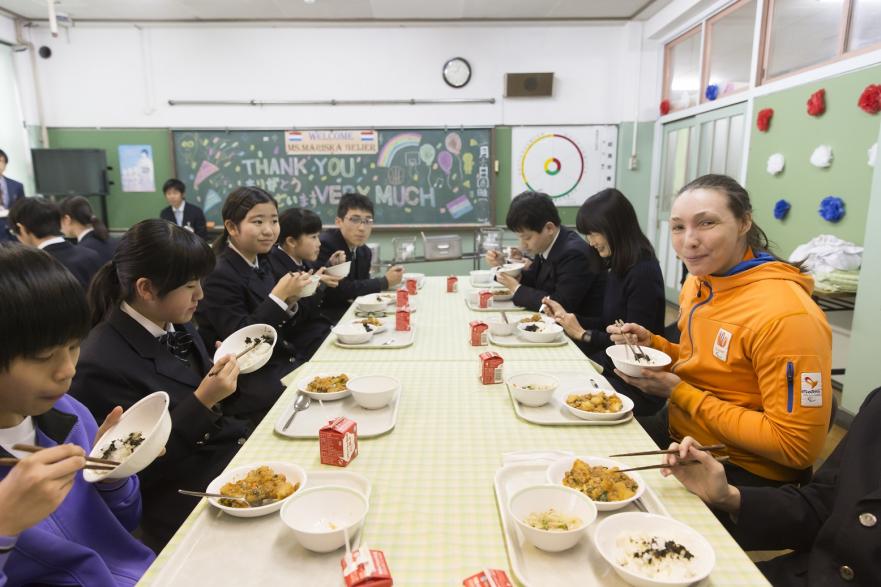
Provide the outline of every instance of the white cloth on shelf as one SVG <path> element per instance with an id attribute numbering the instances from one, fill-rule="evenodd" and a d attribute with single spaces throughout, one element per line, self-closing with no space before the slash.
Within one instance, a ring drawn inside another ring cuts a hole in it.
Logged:
<path id="1" fill-rule="evenodd" d="M 860 269 L 863 247 L 828 234 L 818 236 L 807 243 L 799 246 L 793 251 L 789 258 L 789 262 L 802 262 L 809 271 L 816 275 L 822 275 L 836 270 L 853 271 Z"/>

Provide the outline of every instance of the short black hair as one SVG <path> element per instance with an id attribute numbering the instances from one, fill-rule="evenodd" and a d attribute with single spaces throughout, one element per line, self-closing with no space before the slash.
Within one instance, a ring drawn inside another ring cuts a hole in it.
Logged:
<path id="1" fill-rule="evenodd" d="M 83 288 L 74 276 L 52 256 L 45 252 L 16 243 L 0 244 L 0 297 L 3 301 L 3 309 L 0 313 L 0 332 L 5 333 L 0 339 L 0 371 L 6 371 L 16 358 L 31 358 L 48 349 L 83 339 L 89 332 L 89 310 Z"/>
<path id="2" fill-rule="evenodd" d="M 344 219 L 349 210 L 364 210 L 374 214 L 374 207 L 373 203 L 368 197 L 358 193 L 346 193 L 341 198 L 338 205 L 337 214 L 337 218 Z"/>
<path id="3" fill-rule="evenodd" d="M 4 159 L 4 161 L 8 164 L 9 161 L 7 153 L 1 149 L 0 150 L 0 158 Z"/>
<path id="4" fill-rule="evenodd" d="M 616 188 L 607 188 L 588 198 L 579 209 L 576 218 L 576 228 L 581 234 L 599 233 L 606 239 L 611 250 L 611 256 L 609 260 L 609 268 L 616 274 L 622 276 L 639 261 L 655 258 L 654 248 L 641 229 L 634 208 L 626 196 Z"/>
<path id="5" fill-rule="evenodd" d="M 303 208 L 290 208 L 281 213 L 279 220 L 280 229 L 278 243 L 284 243 L 287 238 L 290 237 L 296 240 L 302 236 L 321 232 L 322 226 L 321 218 L 317 214 L 310 210 Z"/>
<path id="6" fill-rule="evenodd" d="M 176 178 L 171 178 L 164 182 L 162 190 L 164 194 L 173 189 L 178 191 L 184 196 L 186 192 L 186 187 L 184 183 L 180 180 Z"/>
<path id="7" fill-rule="evenodd" d="M 11 229 L 17 234 L 18 232 L 17 223 L 22 225 L 37 238 L 61 235 L 61 213 L 58 205 L 42 197 L 18 198 L 9 210 L 8 223 Z"/>
<path id="8" fill-rule="evenodd" d="M 516 196 L 512 201 L 506 217 L 506 224 L 509 230 L 516 232 L 528 230 L 540 232 L 548 221 L 559 227 L 561 223 L 559 213 L 552 199 L 546 194 L 538 192 L 526 191 Z"/>

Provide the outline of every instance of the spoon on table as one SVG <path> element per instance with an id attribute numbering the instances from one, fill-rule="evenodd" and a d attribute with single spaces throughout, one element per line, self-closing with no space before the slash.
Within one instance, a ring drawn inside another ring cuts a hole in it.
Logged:
<path id="1" fill-rule="evenodd" d="M 282 429 L 283 433 L 289 428 L 298 412 L 305 410 L 311 405 L 311 397 L 302 393 L 298 393 L 293 408 L 293 412 Z"/>
<path id="2" fill-rule="evenodd" d="M 184 495 L 196 497 L 214 498 L 242 502 L 249 508 L 254 507 L 246 498 L 237 496 L 227 496 L 217 493 L 202 492 L 179 489 L 177 493 Z M 271 498 L 266 498 L 261 500 L 260 506 L 267 505 L 279 501 Z"/>

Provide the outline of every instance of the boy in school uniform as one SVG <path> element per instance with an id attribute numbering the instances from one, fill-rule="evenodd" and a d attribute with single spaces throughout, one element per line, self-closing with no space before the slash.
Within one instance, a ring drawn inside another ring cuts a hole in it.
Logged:
<path id="1" fill-rule="evenodd" d="M 370 269 L 372 254 L 366 243 L 371 234 L 374 221 L 374 207 L 372 201 L 362 194 L 348 193 L 341 196 L 335 220 L 336 229 L 329 230 L 321 234 L 321 245 L 318 262 L 322 266 L 329 265 L 333 255 L 341 252 L 345 257 L 344 261 L 351 261 L 349 275 L 340 282 L 338 287 L 327 291 L 325 295 L 324 313 L 335 324 L 346 311 L 353 300 L 358 297 L 396 287 L 401 282 L 404 270 L 403 266 L 392 266 L 383 277 L 370 278 Z"/>
<path id="2" fill-rule="evenodd" d="M 119 420 L 123 409 L 114 406 L 100 428 L 87 408 L 66 394 L 76 369 L 80 341 L 89 330 L 89 309 L 81 286 L 54 258 L 27 247 L 8 243 L 0 247 L 0 296 L 3 300 L 3 310 L 0 314 L 0 332 L 8 333 L 0 341 L 0 457 L 21 459 L 13 466 L 0 464 L 0 585 L 77 585 L 134 586 L 156 556 L 131 535 L 141 517 L 141 498 L 137 476 L 92 484 L 85 481 L 79 471 L 85 466 L 84 457 L 110 426 Z M 32 454 L 12 448 L 18 444 L 38 445 L 45 450 Z"/>
<path id="3" fill-rule="evenodd" d="M 8 213 L 11 207 L 16 201 L 25 197 L 24 191 L 22 183 L 5 176 L 5 170 L 8 164 L 8 155 L 0 148 L 0 243 L 5 242 L 15 242 L 15 237 L 10 232 L 10 227 L 7 223 L 7 219 Z"/>
<path id="4" fill-rule="evenodd" d="M 207 239 L 207 233 L 206 220 L 202 209 L 194 204 L 185 201 L 186 185 L 176 177 L 166 181 L 163 186 L 163 193 L 169 205 L 160 212 L 160 218 L 192 231 L 203 239 Z"/>
<path id="5" fill-rule="evenodd" d="M 25 244 L 45 251 L 60 261 L 77 279 L 85 289 L 102 264 L 100 256 L 94 251 L 88 248 L 75 246 L 64 239 L 61 228 L 61 213 L 58 205 L 41 197 L 21 198 L 13 205 L 9 215 L 9 222 L 19 241 Z"/>
<path id="6" fill-rule="evenodd" d="M 513 302 L 517 305 L 535 311 L 540 309 L 543 297 L 548 296 L 571 312 L 583 316 L 600 316 L 602 312 L 606 277 L 605 273 L 599 271 L 599 258 L 577 233 L 562 226 L 558 211 L 550 197 L 545 194 L 533 192 L 523 192 L 513 199 L 506 220 L 507 227 L 518 235 L 522 247 L 534 255 L 532 262 L 517 278 L 501 273 L 495 279 L 514 293 Z M 497 251 L 491 251 L 486 254 L 486 260 L 491 267 L 504 265 L 503 255 Z"/>

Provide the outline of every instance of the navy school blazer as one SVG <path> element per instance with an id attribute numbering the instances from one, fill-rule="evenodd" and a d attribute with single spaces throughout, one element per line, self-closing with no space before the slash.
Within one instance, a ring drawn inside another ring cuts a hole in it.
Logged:
<path id="1" fill-rule="evenodd" d="M 54 257 L 72 273 L 85 289 L 87 289 L 91 280 L 94 275 L 103 264 L 98 254 L 89 248 L 79 247 L 65 241 L 62 243 L 57 243 L 46 246 L 42 249 Z"/>
<path id="2" fill-rule="evenodd" d="M 369 247 L 365 244 L 358 247 L 355 252 L 355 259 L 350 268 L 349 275 L 339 283 L 337 288 L 328 288 L 325 294 L 324 313 L 335 324 L 356 297 L 382 291 L 388 288 L 388 280 L 384 277 L 370 278 L 370 270 L 372 255 Z M 352 261 L 352 254 L 339 229 L 330 229 L 321 234 L 321 247 L 317 266 L 326 266 L 329 258 L 337 251 L 345 251 L 346 261 Z"/>

